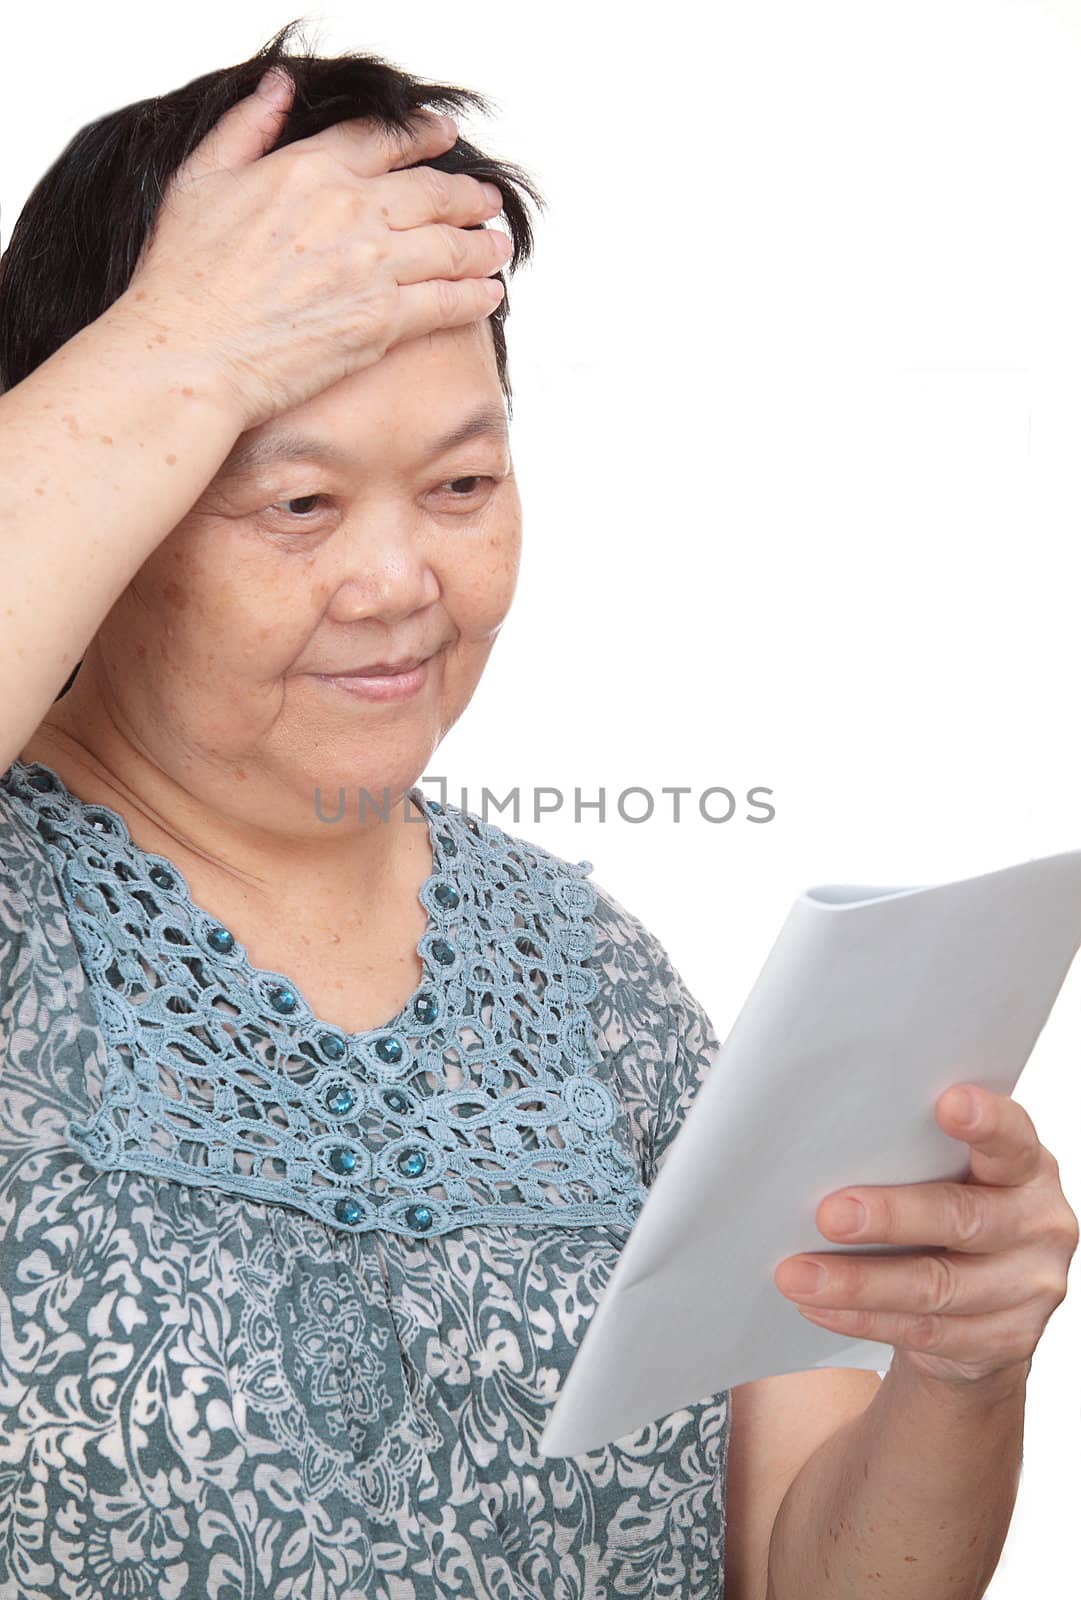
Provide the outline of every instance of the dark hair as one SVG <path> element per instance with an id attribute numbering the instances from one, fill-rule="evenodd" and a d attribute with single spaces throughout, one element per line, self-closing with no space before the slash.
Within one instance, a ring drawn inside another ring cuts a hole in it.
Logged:
<path id="1" fill-rule="evenodd" d="M 378 56 L 349 52 L 326 58 L 312 54 L 306 38 L 297 54 L 285 49 L 306 19 L 298 18 L 283 27 L 247 61 L 206 74 L 169 93 L 121 107 L 80 129 L 30 193 L 0 260 L 0 394 L 21 381 L 85 326 L 98 318 L 126 290 L 171 176 L 229 107 L 251 93 L 265 71 L 280 62 L 294 80 L 293 98 L 281 132 L 271 149 L 278 149 L 349 118 L 364 117 L 403 133 L 419 108 L 429 107 L 459 115 L 470 108 L 489 115 L 491 103 L 477 91 L 416 78 Z M 448 151 L 418 164 L 488 180 L 499 187 L 513 250 L 505 271 L 512 272 L 532 255 L 533 233 L 520 189 L 542 210 L 546 202 L 520 167 L 493 159 L 460 137 Z M 489 316 L 501 389 L 512 408 L 504 325 L 510 294 L 501 271 L 505 297 Z M 57 698 L 67 692 L 78 670 L 77 665 Z"/>
<path id="2" fill-rule="evenodd" d="M 126 289 L 170 177 L 228 108 L 251 93 L 265 71 L 280 62 L 296 83 L 291 105 L 274 151 L 349 118 L 364 117 L 404 133 L 418 108 L 490 113 L 490 101 L 474 90 L 418 79 L 376 56 L 350 52 L 329 58 L 285 49 L 304 19 L 296 19 L 281 29 L 247 61 L 203 75 L 169 93 L 120 108 L 81 128 L 30 193 L 0 262 L 0 393 L 21 381 L 83 327 L 101 315 Z M 514 250 L 506 267 L 512 272 L 532 254 L 532 228 L 518 188 L 543 209 L 542 197 L 522 169 L 489 157 L 460 137 L 452 148 L 422 164 L 491 181 L 499 188 Z M 501 385 L 510 404 L 504 325 L 508 302 L 504 279 L 505 297 L 490 315 Z"/>

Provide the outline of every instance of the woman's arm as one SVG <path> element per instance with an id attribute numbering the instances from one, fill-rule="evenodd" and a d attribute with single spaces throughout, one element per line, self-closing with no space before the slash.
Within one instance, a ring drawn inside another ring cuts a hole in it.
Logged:
<path id="1" fill-rule="evenodd" d="M 924 1382 L 896 1358 L 870 1404 L 815 1451 L 791 1483 L 774 1520 L 769 1553 L 767 1600 L 941 1600 L 978 1600 L 986 1591 L 1005 1543 L 1020 1478 L 1028 1364 L 974 1384 L 952 1386 Z"/>
<path id="2" fill-rule="evenodd" d="M 172 177 L 130 282 L 113 304 L 0 399 L 0 767 L 4 772 L 41 721 L 103 619 L 141 565 L 197 500 L 241 434 L 374 363 L 399 342 L 487 318 L 502 294 L 490 275 L 507 260 L 510 240 L 482 223 L 503 209 L 500 190 L 464 173 L 436 173 L 423 159 L 445 153 L 458 139 L 454 126 L 430 111 L 415 115 L 404 130 L 353 118 L 264 155 L 282 127 L 288 98 L 275 106 L 255 92 L 229 108 Z M 304 251 L 286 248 L 292 238 L 306 241 Z"/>
<path id="3" fill-rule="evenodd" d="M 103 315 L 76 334 L 36 370 L 0 398 L 0 771 L 6 770 L 44 716 L 109 609 L 149 555 L 194 504 L 227 455 L 243 426 L 238 397 L 210 356 L 159 341 L 153 325 L 122 295 Z"/>

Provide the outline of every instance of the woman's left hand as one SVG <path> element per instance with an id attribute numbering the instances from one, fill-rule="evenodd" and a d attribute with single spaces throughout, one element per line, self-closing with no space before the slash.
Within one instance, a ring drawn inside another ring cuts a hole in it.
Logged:
<path id="1" fill-rule="evenodd" d="M 1079 1242 L 1079 1222 L 1061 1190 L 1057 1160 L 1039 1141 L 1029 1114 L 1015 1100 L 970 1084 L 955 1084 L 936 1101 L 936 1119 L 945 1133 L 971 1146 L 971 1171 L 963 1182 L 926 1182 L 890 1187 L 861 1187 L 835 1192 L 821 1201 L 815 1220 L 824 1237 L 848 1243 L 883 1243 L 917 1248 L 913 1255 L 834 1254 L 789 1256 L 775 1269 L 774 1282 L 808 1319 L 844 1335 L 892 1344 L 910 1366 L 933 1379 L 955 1384 L 979 1382 L 1007 1369 L 1026 1369 L 1049 1318 L 1065 1297 L 1068 1269 Z M 812 1291 L 796 1281 L 795 1263 L 821 1266 L 827 1275 L 820 1288 Z M 865 1206 L 866 1222 L 854 1230 L 846 1226 L 849 1200 Z M 975 1123 L 964 1125 L 968 1093 L 978 1109 Z"/>

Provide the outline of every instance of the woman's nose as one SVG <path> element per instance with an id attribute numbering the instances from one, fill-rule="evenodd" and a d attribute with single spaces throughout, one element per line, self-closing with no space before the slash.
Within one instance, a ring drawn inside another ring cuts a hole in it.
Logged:
<path id="1" fill-rule="evenodd" d="M 377 548 L 365 541 L 356 541 L 351 547 L 349 556 L 338 577 L 327 609 L 332 620 L 343 622 L 374 618 L 391 622 L 408 615 L 438 598 L 440 591 L 438 580 L 429 563 L 411 543 L 392 540 Z"/>

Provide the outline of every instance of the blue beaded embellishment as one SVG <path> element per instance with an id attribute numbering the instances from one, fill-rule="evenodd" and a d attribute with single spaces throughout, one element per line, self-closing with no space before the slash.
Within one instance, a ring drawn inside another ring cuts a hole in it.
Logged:
<path id="1" fill-rule="evenodd" d="M 426 993 L 418 996 L 413 1005 L 413 1014 L 417 1021 L 424 1025 L 428 1025 L 434 1021 L 439 1013 L 438 1003 L 432 995 Z"/>
<path id="2" fill-rule="evenodd" d="M 589 862 L 572 864 L 455 808 L 436 807 L 413 790 L 416 805 L 428 818 L 434 868 L 419 893 L 430 923 L 416 950 L 424 962 L 425 982 L 386 1026 L 350 1034 L 316 1017 L 288 975 L 255 969 L 235 936 L 194 903 L 180 869 L 137 848 L 118 812 L 77 800 L 48 768 L 14 762 L 6 784 L 52 859 L 105 1044 L 107 1069 L 90 1118 L 65 1124 L 67 1142 L 99 1171 L 125 1170 L 291 1206 L 331 1225 L 421 1236 L 467 1226 L 633 1223 L 646 1196 L 613 1093 L 596 1070 L 599 1058 L 590 1004 L 597 994 Z"/>
<path id="3" fill-rule="evenodd" d="M 400 1157 L 397 1164 L 400 1171 L 406 1176 L 412 1178 L 420 1175 L 424 1170 L 427 1164 L 424 1154 L 418 1151 L 408 1151 Z"/>
<path id="4" fill-rule="evenodd" d="M 355 1097 L 351 1089 L 345 1086 L 339 1086 L 329 1091 L 325 1102 L 328 1110 L 335 1116 L 343 1116 L 350 1111 L 355 1103 Z"/>

